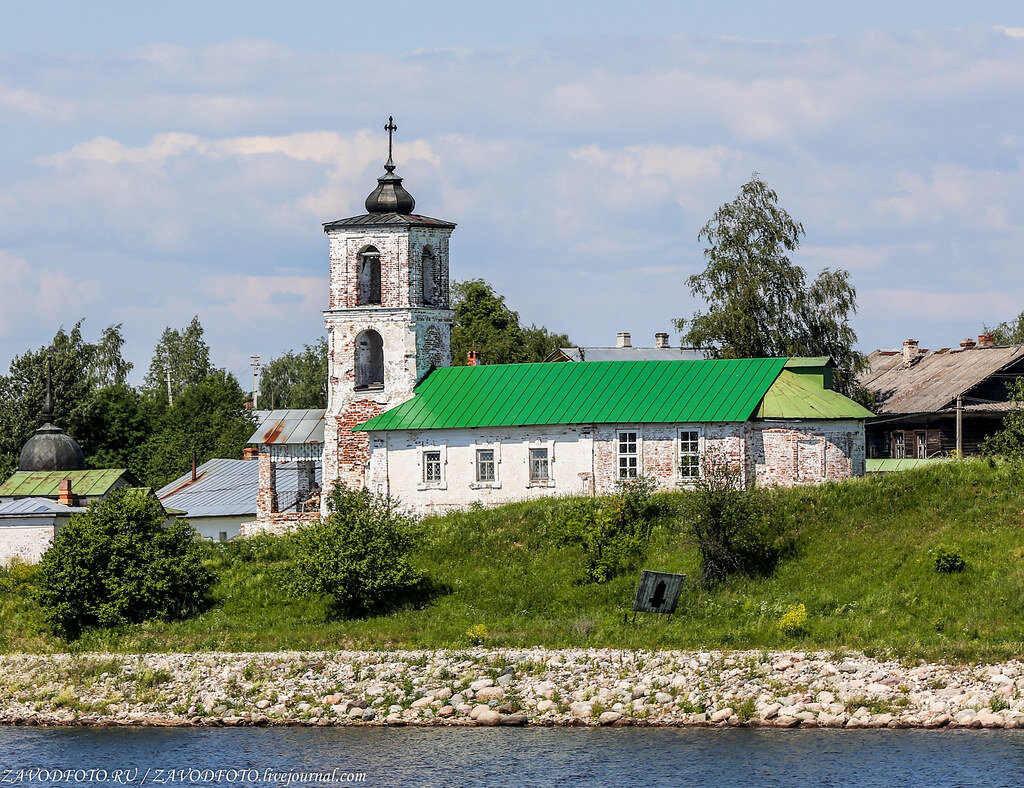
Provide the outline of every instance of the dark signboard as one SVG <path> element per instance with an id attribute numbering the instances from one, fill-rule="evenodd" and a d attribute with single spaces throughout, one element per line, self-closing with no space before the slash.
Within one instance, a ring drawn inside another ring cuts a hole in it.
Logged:
<path id="1" fill-rule="evenodd" d="M 639 612 L 666 614 L 670 615 L 675 612 L 685 575 L 643 570 L 633 606 L 634 613 Z"/>

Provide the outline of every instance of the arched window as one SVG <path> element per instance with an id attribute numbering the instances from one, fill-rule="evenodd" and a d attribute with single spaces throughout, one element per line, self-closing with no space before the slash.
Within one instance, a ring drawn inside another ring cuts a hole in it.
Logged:
<path id="1" fill-rule="evenodd" d="M 382 389 L 384 385 L 384 365 L 383 342 L 379 333 L 373 330 L 365 330 L 356 337 L 355 354 L 355 389 L 359 390 L 374 389 Z"/>
<path id="2" fill-rule="evenodd" d="M 439 291 L 437 279 L 437 269 L 436 260 L 432 249 L 428 246 L 423 249 L 421 258 L 422 272 L 422 300 L 425 305 L 433 305 L 438 303 L 439 299 Z"/>
<path id="3" fill-rule="evenodd" d="M 381 272 L 380 253 L 375 247 L 369 246 L 359 253 L 357 269 L 357 305 L 381 305 Z"/>

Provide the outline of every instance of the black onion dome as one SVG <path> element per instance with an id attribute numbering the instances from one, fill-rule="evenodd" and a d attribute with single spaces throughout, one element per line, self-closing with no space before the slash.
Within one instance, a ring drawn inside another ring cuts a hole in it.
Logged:
<path id="1" fill-rule="evenodd" d="M 85 466 L 84 455 L 78 443 L 60 428 L 52 424 L 44 424 L 25 444 L 20 455 L 19 471 L 60 471 L 83 470 Z"/>
<path id="2" fill-rule="evenodd" d="M 386 213 L 411 214 L 415 207 L 415 201 L 413 197 L 402 185 L 403 178 L 394 174 L 395 165 L 390 160 L 385 166 L 387 173 L 378 179 L 378 187 L 366 198 L 365 207 L 368 213 Z"/>
<path id="3" fill-rule="evenodd" d="M 49 359 L 47 365 L 46 393 L 43 410 L 40 415 L 41 425 L 23 447 L 19 460 L 19 471 L 60 471 L 83 470 L 85 466 L 84 455 L 78 443 L 60 428 L 53 424 L 53 414 Z"/>

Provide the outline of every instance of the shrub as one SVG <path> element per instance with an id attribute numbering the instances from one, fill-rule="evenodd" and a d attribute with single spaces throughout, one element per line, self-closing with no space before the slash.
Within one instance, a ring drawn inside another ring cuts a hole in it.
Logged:
<path id="1" fill-rule="evenodd" d="M 957 552 L 949 548 L 941 547 L 936 550 L 935 559 L 935 571 L 941 573 L 954 573 L 966 570 L 966 562 L 962 556 Z"/>
<path id="2" fill-rule="evenodd" d="M 778 624 L 779 628 L 784 634 L 791 635 L 795 635 L 804 631 L 807 620 L 807 613 L 804 603 L 793 605 L 789 605 L 787 609 L 780 619 Z"/>
<path id="3" fill-rule="evenodd" d="M 124 488 L 93 504 L 85 513 L 74 515 L 57 534 L 50 549 L 43 555 L 38 574 L 38 599 L 50 626 L 62 637 L 76 639 L 86 627 L 106 627 L 135 623 L 155 618 L 167 620 L 185 618 L 200 610 L 206 603 L 214 577 L 203 567 L 193 529 L 181 519 L 164 528 L 166 515 L 158 501 L 147 491 Z"/>
<path id="4" fill-rule="evenodd" d="M 756 489 L 744 489 L 739 471 L 725 456 L 709 451 L 703 459 L 701 476 L 688 500 L 687 510 L 682 518 L 684 531 L 697 546 L 700 555 L 702 577 L 707 584 L 721 582 L 733 573 L 763 574 L 772 572 L 791 542 L 781 511 L 767 492 Z"/>
<path id="5" fill-rule="evenodd" d="M 470 643 L 476 646 L 481 646 L 489 639 L 490 635 L 488 628 L 482 624 L 477 624 L 470 627 L 465 634 Z"/>
<path id="6" fill-rule="evenodd" d="M 652 499 L 655 482 L 642 478 L 618 481 L 613 495 L 596 499 L 581 498 L 571 501 L 560 512 L 561 518 L 550 531 L 558 544 L 581 545 L 585 558 L 582 581 L 590 583 L 603 583 L 632 567 L 638 557 L 642 555 L 651 535 L 653 520 L 659 509 Z"/>
<path id="7" fill-rule="evenodd" d="M 0 567 L 0 594 L 14 594 L 19 595 L 31 591 L 34 586 L 38 571 L 38 566 L 34 564 L 29 564 L 15 557 L 7 567 Z"/>
<path id="8" fill-rule="evenodd" d="M 374 494 L 365 489 L 355 491 L 337 484 L 329 498 L 329 515 L 320 522 L 301 528 L 295 535 L 297 554 L 297 584 L 300 592 L 327 594 L 331 599 L 332 614 L 352 616 L 381 611 L 397 603 L 421 581 L 421 576 L 411 567 L 408 557 L 413 545 L 411 534 L 412 518 L 399 512 L 389 497 Z"/>

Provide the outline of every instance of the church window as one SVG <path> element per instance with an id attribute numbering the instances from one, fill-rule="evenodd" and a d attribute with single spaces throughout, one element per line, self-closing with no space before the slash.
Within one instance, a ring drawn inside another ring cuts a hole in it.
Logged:
<path id="1" fill-rule="evenodd" d="M 679 475 L 682 481 L 692 481 L 699 478 L 701 458 L 700 453 L 700 434 L 699 430 L 684 429 L 679 431 Z"/>
<path id="2" fill-rule="evenodd" d="M 496 476 L 495 453 L 493 449 L 476 449 L 476 482 L 492 482 L 496 481 Z"/>
<path id="3" fill-rule="evenodd" d="M 550 477 L 548 448 L 530 448 L 529 453 L 530 466 L 529 469 L 531 482 L 544 482 L 548 481 Z"/>
<path id="4" fill-rule="evenodd" d="M 638 433 L 634 431 L 618 431 L 618 478 L 623 479 L 637 478 L 639 466 L 638 461 Z"/>
<path id="5" fill-rule="evenodd" d="M 379 333 L 373 330 L 366 330 L 359 334 L 356 340 L 355 355 L 355 386 L 356 390 L 379 389 L 384 389 L 384 363 L 383 342 Z"/>
<path id="6" fill-rule="evenodd" d="M 357 269 L 357 305 L 381 305 L 381 264 L 379 250 L 370 245 L 359 254 Z"/>
<path id="7" fill-rule="evenodd" d="M 439 303 L 439 291 L 437 277 L 437 265 L 432 248 L 428 246 L 423 249 L 421 258 L 422 280 L 422 300 L 424 305 L 434 305 Z"/>
<path id="8" fill-rule="evenodd" d="M 442 480 L 442 472 L 441 451 L 425 451 L 423 454 L 423 479 L 424 483 L 440 483 Z"/>

